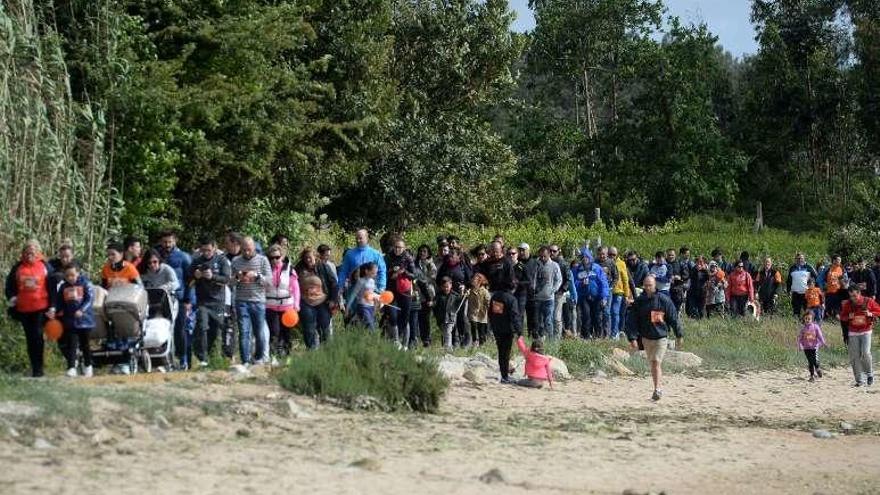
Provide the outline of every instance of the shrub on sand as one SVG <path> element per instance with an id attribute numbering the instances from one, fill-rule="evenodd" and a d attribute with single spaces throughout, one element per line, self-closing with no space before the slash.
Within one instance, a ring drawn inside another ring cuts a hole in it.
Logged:
<path id="1" fill-rule="evenodd" d="M 409 410 L 432 413 L 438 410 L 440 400 L 448 385 L 448 381 L 439 373 L 436 362 L 433 358 L 400 351 L 395 345 L 376 334 L 371 334 L 362 328 L 339 331 L 327 344 L 312 352 L 307 352 L 294 358 L 291 365 L 279 377 L 282 386 L 299 394 L 337 399 L 347 406 L 353 407 L 364 397 L 369 397 L 380 402 L 383 407 L 390 410 Z"/>

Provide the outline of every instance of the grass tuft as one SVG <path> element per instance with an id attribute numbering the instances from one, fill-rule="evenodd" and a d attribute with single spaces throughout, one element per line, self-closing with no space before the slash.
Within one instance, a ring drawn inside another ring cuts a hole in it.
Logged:
<path id="1" fill-rule="evenodd" d="M 357 407 L 368 397 L 379 402 L 385 408 L 391 410 L 409 410 L 432 413 L 438 410 L 440 401 L 448 385 L 448 381 L 439 373 L 436 362 L 433 358 L 400 351 L 391 343 L 362 329 L 356 328 L 338 332 L 331 341 L 317 350 L 294 357 L 293 363 L 278 377 L 282 386 L 296 393 L 323 398 L 331 398 L 339 400 L 348 407 Z"/>

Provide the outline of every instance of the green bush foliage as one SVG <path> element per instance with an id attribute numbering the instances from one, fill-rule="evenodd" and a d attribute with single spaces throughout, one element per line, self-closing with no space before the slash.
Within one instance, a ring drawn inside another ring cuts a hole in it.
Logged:
<path id="1" fill-rule="evenodd" d="M 448 385 L 447 381 L 439 372 L 435 361 L 431 358 L 400 351 L 391 343 L 361 328 L 339 331 L 330 342 L 315 351 L 296 356 L 291 364 L 279 378 L 282 386 L 296 393 L 323 398 L 335 398 L 350 407 L 355 405 L 359 398 L 366 396 L 376 399 L 388 410 L 409 410 L 432 413 L 438 410 L 440 401 Z"/>

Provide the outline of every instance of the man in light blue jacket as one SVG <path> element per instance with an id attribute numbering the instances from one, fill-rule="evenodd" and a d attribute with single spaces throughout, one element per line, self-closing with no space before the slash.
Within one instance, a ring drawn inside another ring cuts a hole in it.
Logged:
<path id="1" fill-rule="evenodd" d="M 384 291 L 386 287 L 386 267 L 384 256 L 377 250 L 369 246 L 369 235 L 366 229 L 359 229 L 356 233 L 356 237 L 357 247 L 347 250 L 338 271 L 338 291 L 344 291 L 350 275 L 356 272 L 361 265 L 370 262 L 376 263 L 378 270 L 376 281 L 376 288 L 378 292 Z"/>

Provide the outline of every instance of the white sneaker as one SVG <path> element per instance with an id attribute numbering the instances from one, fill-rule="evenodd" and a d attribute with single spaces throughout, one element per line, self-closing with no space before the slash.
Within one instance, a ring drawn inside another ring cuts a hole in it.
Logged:
<path id="1" fill-rule="evenodd" d="M 200 361 L 199 363 L 199 367 L 202 368 L 208 367 L 208 362 L 204 361 Z"/>
<path id="2" fill-rule="evenodd" d="M 86 366 L 84 369 L 83 376 L 88 378 L 93 376 L 93 366 Z"/>
<path id="3" fill-rule="evenodd" d="M 280 364 L 277 358 L 273 356 L 271 359 L 270 365 L 273 367 L 276 367 L 280 365 Z"/>
<path id="4" fill-rule="evenodd" d="M 122 364 L 119 369 L 119 373 L 123 375 L 128 375 L 131 373 L 130 366 L 127 364 Z"/>
<path id="5" fill-rule="evenodd" d="M 77 377 L 77 371 L 75 367 L 73 368 L 69 368 L 66 372 L 66 376 L 69 377 Z"/>

